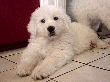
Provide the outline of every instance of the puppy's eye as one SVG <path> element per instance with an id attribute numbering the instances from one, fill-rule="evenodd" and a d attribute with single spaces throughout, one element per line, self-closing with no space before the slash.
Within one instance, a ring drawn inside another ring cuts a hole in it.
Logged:
<path id="1" fill-rule="evenodd" d="M 41 23 L 45 23 L 45 19 L 43 19 L 42 18 Z"/>
<path id="2" fill-rule="evenodd" d="M 54 19 L 55 21 L 59 19 L 58 17 L 54 17 Z"/>

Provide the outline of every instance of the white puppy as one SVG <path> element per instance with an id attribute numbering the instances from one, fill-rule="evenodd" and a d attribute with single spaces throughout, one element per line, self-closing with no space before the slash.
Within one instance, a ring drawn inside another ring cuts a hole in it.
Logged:
<path id="1" fill-rule="evenodd" d="M 91 27 L 96 30 L 99 29 L 95 26 L 99 24 L 99 21 L 103 23 L 109 30 L 110 28 L 110 0 L 72 0 L 72 2 L 71 2 L 69 7 L 68 9 L 69 13 L 76 21 L 85 25 L 87 25 Z"/>
<path id="2" fill-rule="evenodd" d="M 28 31 L 30 32 L 31 36 L 29 43 L 27 47 L 24 51 L 21 57 L 20 63 L 17 68 L 17 73 L 20 77 L 21 76 L 31 75 L 33 79 L 42 79 L 52 74 L 53 73 L 68 62 L 75 54 L 79 54 L 86 50 L 91 49 L 91 48 L 96 46 L 100 48 L 106 46 L 106 44 L 102 41 L 98 39 L 96 34 L 94 31 L 87 27 L 83 25 L 76 23 L 72 23 L 71 25 L 70 19 L 65 13 L 63 10 L 50 6 L 48 7 L 42 7 L 38 9 L 33 13 L 32 14 L 30 22 L 28 26 Z"/>

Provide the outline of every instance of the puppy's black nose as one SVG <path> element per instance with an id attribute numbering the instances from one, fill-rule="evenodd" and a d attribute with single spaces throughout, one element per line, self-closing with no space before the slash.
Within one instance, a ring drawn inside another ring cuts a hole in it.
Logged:
<path id="1" fill-rule="evenodd" d="M 46 29 L 50 32 L 52 32 L 56 29 L 55 28 L 54 26 L 50 26 Z"/>

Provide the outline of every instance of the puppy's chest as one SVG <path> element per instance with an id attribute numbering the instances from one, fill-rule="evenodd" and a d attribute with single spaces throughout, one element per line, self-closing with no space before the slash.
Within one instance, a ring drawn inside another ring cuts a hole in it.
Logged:
<path id="1" fill-rule="evenodd" d="M 50 44 L 46 45 L 43 45 L 39 47 L 38 52 L 44 56 L 46 56 L 51 55 L 55 48 L 54 45 Z"/>

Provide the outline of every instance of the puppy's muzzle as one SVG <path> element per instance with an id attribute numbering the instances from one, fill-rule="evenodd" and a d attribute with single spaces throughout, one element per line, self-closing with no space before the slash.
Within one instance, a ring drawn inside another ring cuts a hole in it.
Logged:
<path id="1" fill-rule="evenodd" d="M 55 35 L 55 27 L 53 26 L 49 26 L 47 29 L 49 33 L 49 35 L 50 37 Z"/>

